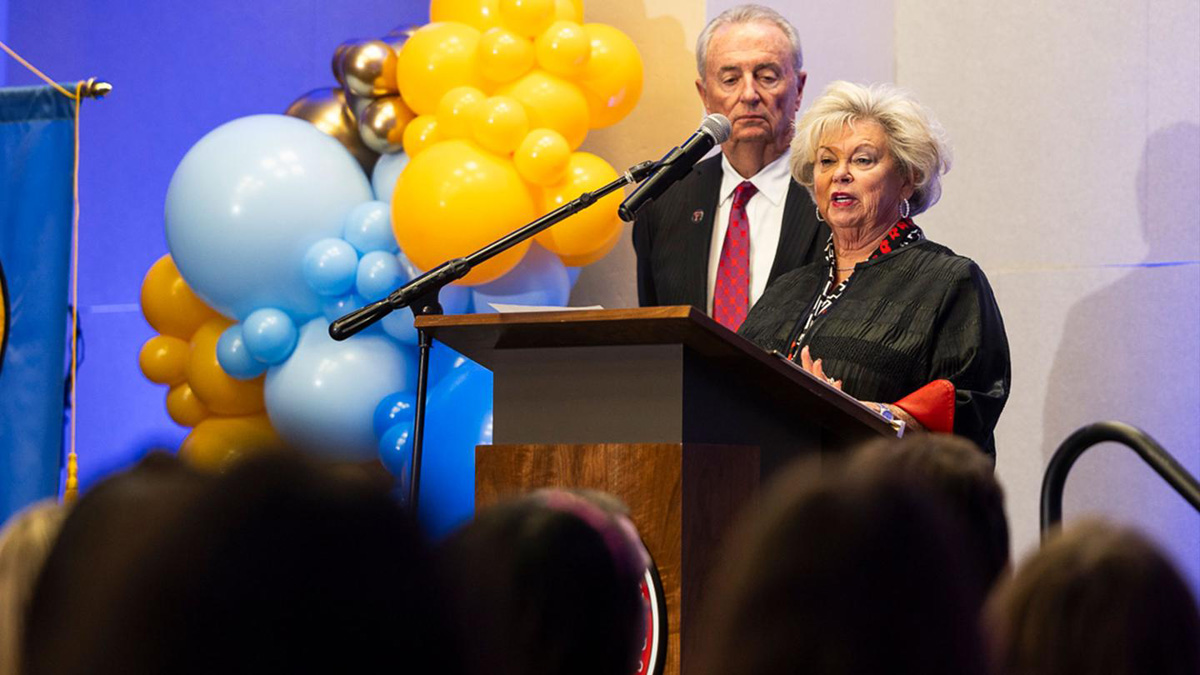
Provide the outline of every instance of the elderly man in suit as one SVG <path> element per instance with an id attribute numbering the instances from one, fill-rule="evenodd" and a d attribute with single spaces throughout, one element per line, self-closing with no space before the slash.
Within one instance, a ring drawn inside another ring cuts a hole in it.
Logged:
<path id="1" fill-rule="evenodd" d="M 829 235 L 806 190 L 791 178 L 788 159 L 794 124 L 806 79 L 798 34 L 793 26 L 776 11 L 758 5 L 744 5 L 727 10 L 708 23 L 697 42 L 697 90 L 707 112 L 724 114 L 732 122 L 732 132 L 719 154 L 698 163 L 689 175 L 639 212 L 632 229 L 637 261 L 639 303 L 643 306 L 690 304 L 707 312 L 731 330 L 736 330 L 768 283 L 785 272 L 820 258 Z"/>

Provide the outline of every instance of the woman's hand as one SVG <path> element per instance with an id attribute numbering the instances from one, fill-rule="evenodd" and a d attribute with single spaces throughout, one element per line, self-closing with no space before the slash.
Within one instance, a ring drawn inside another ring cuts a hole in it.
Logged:
<path id="1" fill-rule="evenodd" d="M 811 356 L 808 346 L 804 346 L 800 353 L 800 364 L 803 369 L 813 375 L 825 381 L 838 390 L 842 390 L 842 380 L 838 379 L 836 380 L 826 375 L 823 369 L 822 362 L 820 359 L 814 361 Z"/>

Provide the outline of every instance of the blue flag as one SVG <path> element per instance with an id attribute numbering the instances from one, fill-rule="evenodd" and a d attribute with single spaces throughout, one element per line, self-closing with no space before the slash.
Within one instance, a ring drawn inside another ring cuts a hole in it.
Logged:
<path id="1" fill-rule="evenodd" d="M 64 372 L 68 311 L 68 276 L 72 210 L 73 102 L 51 87 L 0 88 L 0 286 L 3 303 L 0 313 L 0 522 L 30 502 L 57 494 L 62 452 L 65 377 Z"/>

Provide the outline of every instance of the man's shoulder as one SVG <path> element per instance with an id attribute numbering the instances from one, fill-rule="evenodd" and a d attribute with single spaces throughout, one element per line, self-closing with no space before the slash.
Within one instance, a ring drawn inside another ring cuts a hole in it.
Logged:
<path id="1" fill-rule="evenodd" d="M 682 208 L 701 203 L 707 199 L 715 197 L 719 193 L 722 176 L 721 155 L 717 154 L 696 164 L 686 176 L 643 209 L 660 218 L 670 215 L 673 219 L 683 212 Z"/>

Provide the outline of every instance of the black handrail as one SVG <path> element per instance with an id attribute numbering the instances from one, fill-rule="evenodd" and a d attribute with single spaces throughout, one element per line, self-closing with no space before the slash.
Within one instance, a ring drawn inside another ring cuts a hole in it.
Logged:
<path id="1" fill-rule="evenodd" d="M 1121 422 L 1107 421 L 1084 426 L 1073 433 L 1058 447 L 1051 459 L 1044 475 L 1041 493 L 1041 533 L 1044 538 L 1049 529 L 1058 524 L 1062 516 L 1062 501 L 1067 475 L 1075 462 L 1087 449 L 1101 442 L 1119 442 L 1132 449 L 1176 491 L 1200 513 L 1200 482 L 1190 474 L 1164 449 L 1150 436 L 1138 428 Z"/>

